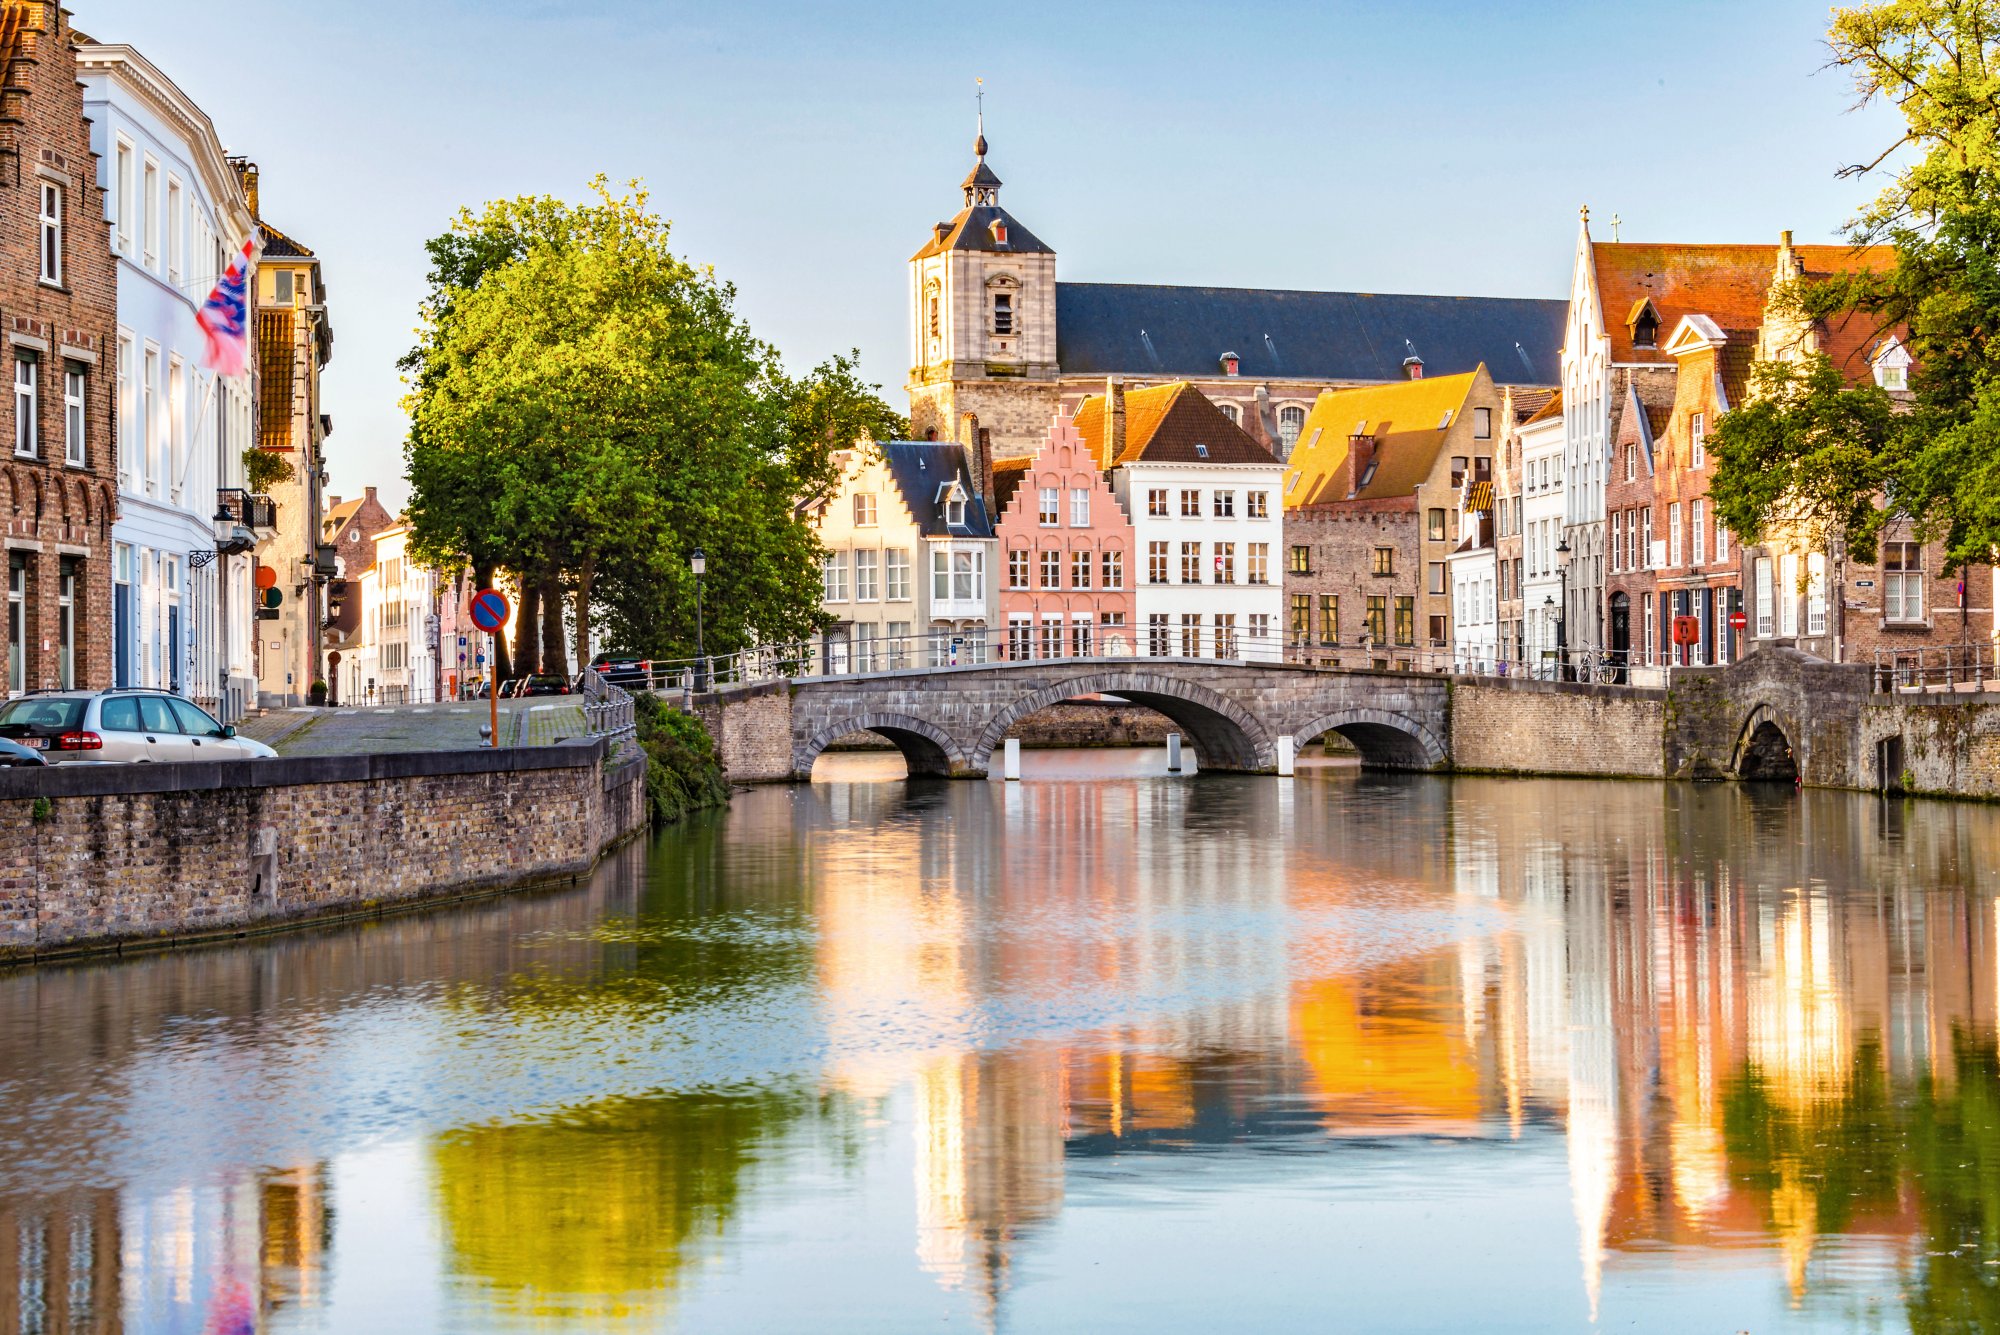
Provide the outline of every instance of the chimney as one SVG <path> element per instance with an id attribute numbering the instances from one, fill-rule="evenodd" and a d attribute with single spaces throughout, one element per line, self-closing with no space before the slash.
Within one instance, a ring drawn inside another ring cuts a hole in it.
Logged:
<path id="1" fill-rule="evenodd" d="M 365 503 L 369 504 L 373 504 L 377 503 L 377 488 L 374 486 L 368 486 L 364 488 L 365 494 Z"/>
<path id="2" fill-rule="evenodd" d="M 259 180 L 260 175 L 258 166 L 246 158 L 233 158 L 229 160 L 235 170 L 253 218 L 261 220 Z"/>
<path id="3" fill-rule="evenodd" d="M 1126 411 L 1124 389 L 1122 378 L 1114 375 L 1107 378 L 1106 386 L 1105 459 L 1107 466 L 1115 462 L 1124 452 L 1126 441 Z"/>
<path id="4" fill-rule="evenodd" d="M 990 500 L 988 481 L 991 475 L 990 461 L 985 454 L 991 436 L 980 429 L 976 413 L 962 412 L 959 421 L 958 443 L 963 447 L 971 482 L 982 498 Z"/>
<path id="5" fill-rule="evenodd" d="M 1377 441 L 1375 436 L 1367 431 L 1365 422 L 1350 437 L 1348 492 L 1350 498 L 1357 495 L 1377 453 Z"/>
<path id="6" fill-rule="evenodd" d="M 1277 453 L 1283 453 L 1282 436 L 1276 425 L 1275 411 L 1267 384 L 1259 384 L 1254 391 L 1255 416 L 1257 429 L 1255 433 L 1263 445 Z M 1289 462 L 1287 457 L 1281 462 Z"/>

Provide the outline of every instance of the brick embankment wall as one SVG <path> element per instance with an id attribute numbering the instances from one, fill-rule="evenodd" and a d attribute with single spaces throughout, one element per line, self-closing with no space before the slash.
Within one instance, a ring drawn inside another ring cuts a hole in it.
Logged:
<path id="1" fill-rule="evenodd" d="M 1459 679 L 1452 684 L 1451 739 L 1453 766 L 1460 771 L 1614 777 L 1664 777 L 1663 734 L 1666 717 L 1666 693 L 1587 685 Z"/>
<path id="2" fill-rule="evenodd" d="M 694 710 L 714 740 L 729 782 L 742 784 L 791 781 L 792 777 L 792 707 L 790 684 L 775 682 L 696 697 Z"/>
<path id="3" fill-rule="evenodd" d="M 335 918 L 582 876 L 608 848 L 646 827 L 643 757 L 606 759 L 602 742 L 556 747 L 196 764 L 50 768 L 0 773 L 0 961 L 231 935 L 309 920 Z"/>

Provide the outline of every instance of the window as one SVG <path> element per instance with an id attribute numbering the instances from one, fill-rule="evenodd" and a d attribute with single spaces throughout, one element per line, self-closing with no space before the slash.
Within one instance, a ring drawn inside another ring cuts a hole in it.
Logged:
<path id="1" fill-rule="evenodd" d="M 187 410 L 185 368 L 180 359 L 176 357 L 170 360 L 168 386 L 168 481 L 171 498 L 176 501 L 180 500 L 187 447 L 186 414 Z"/>
<path id="2" fill-rule="evenodd" d="M 1090 612 L 1072 613 L 1071 624 L 1071 655 L 1078 658 L 1092 657 L 1094 653 L 1094 621 Z"/>
<path id="3" fill-rule="evenodd" d="M 1394 574 L 1394 549 L 1387 547 L 1375 547 L 1372 553 L 1372 573 L 1377 576 L 1389 576 Z"/>
<path id="4" fill-rule="evenodd" d="M 1445 510 L 1441 508 L 1430 508 L 1427 514 L 1427 540 L 1438 542 L 1445 541 L 1446 529 Z"/>
<path id="5" fill-rule="evenodd" d="M 1691 415 L 1690 430 L 1690 467 L 1698 469 L 1705 465 L 1705 414 L 1698 412 Z"/>
<path id="6" fill-rule="evenodd" d="M 1030 555 L 1027 549 L 1016 549 L 1008 551 L 1008 588 L 1018 590 L 1024 590 L 1030 588 Z"/>
<path id="7" fill-rule="evenodd" d="M 1212 495 L 1212 506 L 1214 518 L 1233 518 L 1235 510 L 1235 492 L 1226 490 L 1217 490 Z"/>
<path id="8" fill-rule="evenodd" d="M 1785 637 L 1797 636 L 1798 630 L 1798 607 L 1800 589 L 1797 553 L 1783 553 L 1778 560 L 1779 589 L 1777 606 L 1779 634 Z"/>
<path id="9" fill-rule="evenodd" d="M 294 275 L 291 269 L 274 269 L 273 280 L 274 301 L 276 305 L 289 306 L 293 304 Z"/>
<path id="10" fill-rule="evenodd" d="M 1641 552 L 1642 568 L 1651 568 L 1653 564 L 1653 513 L 1651 505 L 1642 509 L 1640 513 L 1643 531 Z"/>
<path id="11" fill-rule="evenodd" d="M 1077 528 L 1088 528 L 1090 524 L 1090 491 L 1086 488 L 1072 488 L 1070 492 L 1070 526 Z"/>
<path id="12" fill-rule="evenodd" d="M 1094 561 L 1092 552 L 1084 550 L 1071 552 L 1071 587 L 1077 589 L 1087 589 L 1091 588 Z"/>
<path id="13" fill-rule="evenodd" d="M 133 252 L 134 155 L 132 146 L 121 139 L 116 146 L 115 204 L 116 250 L 129 259 Z"/>
<path id="14" fill-rule="evenodd" d="M 1201 573 L 1201 544 L 1192 542 L 1181 543 L 1181 573 L 1180 582 L 1184 584 L 1198 584 L 1202 582 Z"/>
<path id="15" fill-rule="evenodd" d="M 933 599 L 939 601 L 972 601 L 982 597 L 984 576 L 984 551 L 980 549 L 960 549 L 934 548 L 932 554 Z"/>
<path id="16" fill-rule="evenodd" d="M 1197 518 L 1201 516 L 1200 493 L 1196 490 L 1183 490 L 1180 494 L 1180 510 L 1182 517 Z"/>
<path id="17" fill-rule="evenodd" d="M 1234 659 L 1239 655 L 1236 634 L 1236 618 L 1234 614 L 1216 614 L 1215 620 L 1214 657 L 1222 659 Z"/>
<path id="18" fill-rule="evenodd" d="M 1624 479 L 1629 482 L 1636 480 L 1636 445 L 1627 444 L 1624 453 Z"/>
<path id="19" fill-rule="evenodd" d="M 1108 550 L 1102 553 L 1102 586 L 1106 589 L 1120 589 L 1124 588 L 1122 551 Z"/>
<path id="20" fill-rule="evenodd" d="M 1263 491 L 1251 491 L 1246 493 L 1246 516 L 1251 519 L 1265 519 L 1269 517 L 1268 501 L 1270 493 Z"/>
<path id="21" fill-rule="evenodd" d="M 1044 589 L 1061 589 L 1061 552 L 1051 549 L 1040 553 L 1040 587 Z"/>
<path id="22" fill-rule="evenodd" d="M 117 450 L 117 465 L 122 485 L 128 490 L 137 492 L 139 477 L 138 459 L 135 444 L 137 437 L 134 428 L 134 375 L 135 345 L 132 335 L 120 332 L 117 344 L 117 395 L 114 433 Z"/>
<path id="23" fill-rule="evenodd" d="M 1441 562 L 1432 562 L 1427 565 L 1428 577 L 1427 592 L 1436 595 L 1444 594 L 1447 590 L 1447 565 Z"/>
<path id="24" fill-rule="evenodd" d="M 879 577 L 879 553 L 872 550 L 855 550 L 854 555 L 854 573 L 855 597 L 857 601 L 878 601 L 880 596 Z"/>
<path id="25" fill-rule="evenodd" d="M 889 642 L 887 654 L 887 666 L 892 670 L 901 670 L 910 666 L 910 642 L 912 638 L 912 624 L 907 621 L 891 621 L 886 624 L 886 634 Z"/>
<path id="26" fill-rule="evenodd" d="M 1031 614 L 1010 612 L 1007 623 L 1007 657 L 1014 661 L 1025 661 L 1032 657 L 1033 638 Z"/>
<path id="27" fill-rule="evenodd" d="M 1311 562 L 1311 547 L 1307 545 L 1292 545 L 1289 550 L 1289 571 L 1295 574 L 1310 574 L 1312 569 Z"/>
<path id="28" fill-rule="evenodd" d="M 1718 564 L 1728 561 L 1729 542 L 1728 533 L 1719 516 L 1715 525 L 1715 558 Z"/>
<path id="29" fill-rule="evenodd" d="M 1319 639 L 1323 645 L 1334 645 L 1338 643 L 1339 633 L 1339 600 L 1337 595 L 1323 594 L 1318 598 L 1319 614 Z"/>
<path id="30" fill-rule="evenodd" d="M 26 691 L 25 650 L 27 637 L 26 604 L 27 569 L 25 556 L 18 553 L 9 553 L 8 619 L 8 686 L 11 693 L 20 694 Z"/>
<path id="31" fill-rule="evenodd" d="M 1463 456 L 1453 456 L 1450 461 L 1450 486 L 1455 490 L 1462 487 L 1469 462 L 1468 458 Z"/>
<path id="32" fill-rule="evenodd" d="M 1061 614 L 1044 614 L 1041 619 L 1039 648 L 1041 657 L 1045 659 L 1059 659 L 1062 655 L 1063 631 L 1063 619 Z"/>
<path id="33" fill-rule="evenodd" d="M 1216 543 L 1214 549 L 1215 583 L 1219 585 L 1230 585 L 1235 583 L 1235 543 Z"/>
<path id="34" fill-rule="evenodd" d="M 1624 549 L 1623 532 L 1623 523 L 1624 515 L 1622 511 L 1614 511 L 1611 515 L 1611 567 L 1614 573 L 1622 569 L 1622 558 Z"/>
<path id="35" fill-rule="evenodd" d="M 847 600 L 847 566 L 845 553 L 829 553 L 822 558 L 823 600 L 827 602 L 842 602 Z"/>
<path id="36" fill-rule="evenodd" d="M 1409 596 L 1398 596 L 1395 601 L 1395 620 L 1394 625 L 1395 643 L 1404 646 L 1414 645 L 1414 598 Z"/>
<path id="37" fill-rule="evenodd" d="M 1906 366 L 1887 362 L 1877 363 L 1876 378 L 1879 387 L 1891 391 L 1905 391 L 1908 387 Z"/>
<path id="38" fill-rule="evenodd" d="M 1827 601 L 1826 556 L 1821 553 L 1810 553 L 1807 559 L 1807 619 L 1806 634 L 1811 635 L 1825 635 L 1827 628 Z"/>
<path id="39" fill-rule="evenodd" d="M 885 552 L 885 571 L 886 599 L 906 601 L 912 597 L 909 553 L 907 549 L 890 549 Z"/>
<path id="40" fill-rule="evenodd" d="M 1060 523 L 1060 493 L 1058 488 L 1044 487 L 1039 490 L 1038 523 L 1043 527 L 1057 527 Z"/>
<path id="41" fill-rule="evenodd" d="M 65 411 L 64 422 L 65 444 L 65 460 L 69 465 L 81 467 L 86 465 L 86 386 L 84 369 L 72 364 L 65 367 Z"/>
<path id="42" fill-rule="evenodd" d="M 873 493 L 856 493 L 853 498 L 854 526 L 859 527 L 874 527 L 878 525 L 878 499 Z"/>
<path id="43" fill-rule="evenodd" d="M 1378 646 L 1387 642 L 1388 621 L 1387 598 L 1383 596 L 1369 596 L 1367 600 L 1366 623 L 1366 633 L 1371 643 Z"/>
<path id="44" fill-rule="evenodd" d="M 1309 641 L 1311 626 L 1311 595 L 1299 593 L 1290 595 L 1290 642 L 1295 645 L 1303 645 Z"/>
<path id="45" fill-rule="evenodd" d="M 63 280 L 63 199 L 61 187 L 43 182 L 40 192 L 41 202 L 39 221 L 40 259 L 40 279 L 45 283 L 60 286 Z"/>
<path id="46" fill-rule="evenodd" d="M 37 365 L 34 357 L 17 354 L 14 398 L 15 414 L 15 454 L 26 457 L 36 457 L 39 452 L 39 441 L 37 411 Z"/>
<path id="47" fill-rule="evenodd" d="M 1169 583 L 1169 543 L 1162 541 L 1154 541 L 1148 543 L 1148 584 L 1163 585 Z"/>
<path id="48" fill-rule="evenodd" d="M 1166 517 L 1169 513 L 1169 492 L 1165 489 L 1148 489 L 1147 494 L 1148 515 L 1152 517 Z"/>
<path id="49" fill-rule="evenodd" d="M 179 284 L 183 267 L 184 213 L 182 186 L 179 181 L 170 177 L 166 195 L 167 212 L 165 221 L 166 265 L 170 281 Z"/>
<path id="50" fill-rule="evenodd" d="M 1669 546 L 1668 563 L 1669 567 L 1679 567 L 1682 563 L 1682 507 L 1678 501 L 1669 506 Z"/>
<path id="51" fill-rule="evenodd" d="M 1491 438 L 1491 407 L 1475 407 L 1474 412 L 1475 439 L 1486 440 Z"/>
<path id="52" fill-rule="evenodd" d="M 1288 406 L 1280 409 L 1278 416 L 1281 452 L 1288 457 L 1301 435 L 1306 418 L 1306 412 L 1304 408 L 1296 406 Z"/>
<path id="53" fill-rule="evenodd" d="M 1230 422 L 1240 426 L 1241 418 L 1241 411 L 1239 405 L 1232 403 L 1218 403 L 1218 407 Z"/>
<path id="54" fill-rule="evenodd" d="M 1170 655 L 1172 651 L 1170 623 L 1168 615 L 1155 613 L 1148 616 L 1148 654 L 1153 657 L 1165 657 Z"/>
<path id="55" fill-rule="evenodd" d="M 159 242 L 158 218 L 159 208 L 159 175 L 157 165 L 148 159 L 144 166 L 141 230 L 141 242 L 145 267 L 157 270 Z"/>
<path id="56" fill-rule="evenodd" d="M 947 527 L 965 527 L 967 502 L 963 492 L 954 487 L 946 500 L 945 509 L 945 520 Z"/>
<path id="57" fill-rule="evenodd" d="M 1920 544 L 1906 542 L 1882 543 L 1884 582 L 1884 617 L 1891 622 L 1921 622 L 1924 618 L 1924 597 L 1922 551 Z"/>
<path id="58" fill-rule="evenodd" d="M 1754 562 L 1753 589 L 1756 605 L 1756 635 L 1761 638 L 1769 638 L 1775 633 L 1773 561 L 1767 557 L 1760 557 Z"/>
<path id="59" fill-rule="evenodd" d="M 145 351 L 140 391 L 141 409 L 135 446 L 141 452 L 146 490 L 156 495 L 159 469 L 158 454 L 158 416 L 155 410 L 155 403 L 159 373 L 159 352 L 149 345 Z"/>
<path id="60" fill-rule="evenodd" d="M 1014 334 L 1014 311 L 1011 294 L 1002 292 L 994 294 L 993 305 L 993 333 L 1001 335 Z"/>
<path id="61" fill-rule="evenodd" d="M 1181 619 L 1181 641 L 1180 652 L 1182 657 L 1192 658 L 1200 656 L 1201 630 L 1201 617 L 1197 614 L 1182 614 Z"/>
<path id="62" fill-rule="evenodd" d="M 941 312 L 940 285 L 934 280 L 927 286 L 928 306 L 928 321 L 930 338 L 935 339 L 941 336 Z"/>
<path id="63" fill-rule="evenodd" d="M 1250 543 L 1247 548 L 1246 573 L 1246 582 L 1253 585 L 1266 585 L 1270 583 L 1269 572 L 1269 543 Z"/>

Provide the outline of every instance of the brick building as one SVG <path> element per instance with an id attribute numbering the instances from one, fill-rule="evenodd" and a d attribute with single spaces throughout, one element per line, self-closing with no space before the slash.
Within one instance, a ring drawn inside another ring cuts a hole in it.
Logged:
<path id="1" fill-rule="evenodd" d="M 1010 659 L 1112 656 L 1133 653 L 1136 618 L 1133 588 L 1141 576 L 1135 561 L 1134 529 L 1088 442 L 1070 420 L 1059 417 L 1050 425 L 1043 448 L 1030 458 L 1000 462 L 995 474 L 1001 622 L 1006 628 L 1005 656 Z"/>
<path id="2" fill-rule="evenodd" d="M 1496 654 L 1501 661 L 1517 666 L 1525 660 L 1527 612 L 1524 587 L 1525 567 L 1523 535 L 1525 520 L 1525 483 L 1521 430 L 1556 398 L 1556 391 L 1505 388 L 1500 418 L 1504 433 L 1495 460 L 1493 481 L 1496 564 L 1498 576 L 1497 637 Z"/>
<path id="3" fill-rule="evenodd" d="M 1620 367 L 1612 400 L 1611 455 L 1605 488 L 1607 519 L 1606 583 L 1608 642 L 1615 671 L 1628 676 L 1631 668 L 1662 664 L 1657 581 L 1652 557 L 1655 534 L 1666 532 L 1655 512 L 1655 480 L 1673 413 L 1678 381 L 1677 366 Z"/>
<path id="4" fill-rule="evenodd" d="M 360 578 L 375 566 L 377 551 L 376 536 L 394 525 L 395 519 L 377 499 L 377 487 L 366 486 L 363 497 L 345 501 L 339 496 L 326 497 L 326 514 L 321 523 L 320 545 L 333 548 L 336 574 L 327 587 L 326 625 L 323 640 L 327 653 L 327 676 L 331 702 L 337 703 L 347 699 L 340 686 L 352 674 L 342 674 L 342 664 L 362 642 L 363 599 L 360 590 Z"/>
<path id="5" fill-rule="evenodd" d="M 7 413 L 12 446 L 0 471 L 0 499 L 6 504 L 8 692 L 71 686 L 107 687 L 112 680 L 111 528 L 117 513 L 113 345 L 116 323 L 116 277 L 105 228 L 106 211 L 67 16 L 57 4 L 38 0 L 0 0 L 0 207 L 11 221 L 0 232 L 0 324 L 5 331 L 13 392 Z"/>
<path id="6" fill-rule="evenodd" d="M 1345 644 L 1351 665 L 1414 663 L 1419 653 L 1448 654 L 1452 636 L 1448 557 L 1461 540 L 1458 518 L 1466 481 L 1490 482 L 1502 431 L 1504 400 L 1483 365 L 1468 374 L 1331 392 L 1319 396 L 1288 466 L 1285 485 L 1287 636 L 1295 654 L 1317 662 L 1338 663 Z"/>

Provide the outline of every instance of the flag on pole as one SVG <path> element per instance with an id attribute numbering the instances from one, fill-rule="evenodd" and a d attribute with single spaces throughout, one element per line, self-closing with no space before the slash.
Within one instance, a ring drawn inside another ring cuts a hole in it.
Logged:
<path id="1" fill-rule="evenodd" d="M 196 316 L 207 342 L 201 366 L 224 377 L 233 377 L 244 373 L 249 363 L 247 307 L 249 276 L 256 257 L 257 239 L 253 236 L 221 277 Z"/>

